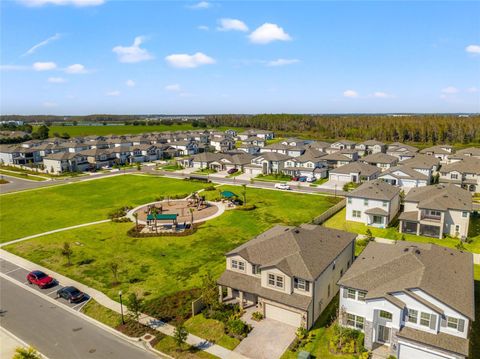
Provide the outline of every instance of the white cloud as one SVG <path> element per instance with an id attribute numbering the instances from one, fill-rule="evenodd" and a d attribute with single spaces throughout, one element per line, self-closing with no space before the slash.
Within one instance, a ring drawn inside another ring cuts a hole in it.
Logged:
<path id="1" fill-rule="evenodd" d="M 296 59 L 286 59 L 281 58 L 267 62 L 267 66 L 272 67 L 282 66 L 294 64 L 300 62 L 300 60 Z"/>
<path id="2" fill-rule="evenodd" d="M 220 31 L 239 31 L 246 32 L 249 30 L 247 25 L 242 21 L 237 19 L 225 18 L 219 20 L 220 25 L 217 29 Z"/>
<path id="3" fill-rule="evenodd" d="M 49 101 L 45 102 L 41 105 L 44 107 L 49 108 L 57 107 L 58 105 L 59 104 L 52 102 L 47 102 Z"/>
<path id="4" fill-rule="evenodd" d="M 49 77 L 47 81 L 50 83 L 57 83 L 55 84 L 65 83 L 66 81 L 67 80 L 61 77 Z"/>
<path id="5" fill-rule="evenodd" d="M 205 25 L 201 25 L 197 26 L 197 29 L 200 30 L 205 31 L 209 31 L 209 27 Z"/>
<path id="6" fill-rule="evenodd" d="M 188 6 L 188 8 L 193 9 L 207 9 L 213 6 L 212 5 L 212 4 L 206 1 L 201 1 L 197 3 L 192 5 Z"/>
<path id="7" fill-rule="evenodd" d="M 146 39 L 142 36 L 136 36 L 132 45 L 133 46 L 116 46 L 111 50 L 116 53 L 120 62 L 125 63 L 135 63 L 143 61 L 150 60 L 154 58 L 147 50 L 140 47 L 143 42 Z"/>
<path id="8" fill-rule="evenodd" d="M 127 80 L 125 84 L 126 84 L 126 86 L 130 87 L 134 87 L 136 85 L 135 81 L 134 81 L 130 79 L 128 80 Z"/>
<path id="9" fill-rule="evenodd" d="M 57 67 L 56 63 L 52 62 L 35 62 L 32 66 L 35 71 L 47 71 L 56 69 Z"/>
<path id="10" fill-rule="evenodd" d="M 345 97 L 352 98 L 357 98 L 359 96 L 357 92 L 353 90 L 347 90 L 343 92 L 343 96 Z"/>
<path id="11" fill-rule="evenodd" d="M 440 91 L 444 94 L 455 94 L 459 92 L 459 89 L 455 88 L 457 87 L 450 86 L 445 88 L 444 88 Z"/>
<path id="12" fill-rule="evenodd" d="M 471 87 L 466 90 L 468 93 L 475 93 L 479 92 L 479 89 L 476 87 Z"/>
<path id="13" fill-rule="evenodd" d="M 283 29 L 276 24 L 270 23 L 265 23 L 259 27 L 250 34 L 249 38 L 252 43 L 261 44 L 267 44 L 274 41 L 290 41 L 291 39 L 290 35 L 286 33 Z"/>
<path id="14" fill-rule="evenodd" d="M 167 91 L 173 92 L 177 92 L 181 91 L 181 86 L 178 84 L 168 84 L 170 85 L 166 85 L 164 89 Z"/>
<path id="15" fill-rule="evenodd" d="M 83 74 L 88 72 L 84 65 L 80 64 L 72 64 L 65 69 L 65 72 L 71 74 Z"/>
<path id="16" fill-rule="evenodd" d="M 101 5 L 106 2 L 104 0 L 16 0 L 24 5 L 31 7 L 39 7 L 50 4 L 55 5 L 72 5 L 78 7 L 96 6 Z"/>
<path id="17" fill-rule="evenodd" d="M 120 91 L 116 90 L 112 90 L 114 91 L 110 91 L 106 93 L 106 96 L 119 96 L 121 94 Z"/>
<path id="18" fill-rule="evenodd" d="M 474 44 L 467 46 L 465 49 L 466 52 L 476 54 L 480 54 L 480 45 L 477 45 Z"/>
<path id="19" fill-rule="evenodd" d="M 23 54 L 22 57 L 25 56 L 33 54 L 35 51 L 44 46 L 48 45 L 48 44 L 61 38 L 61 35 L 57 33 L 57 34 L 54 35 L 40 42 L 32 47 Z"/>
<path id="20" fill-rule="evenodd" d="M 200 52 L 198 52 L 192 55 L 186 54 L 172 54 L 165 57 L 165 59 L 171 66 L 179 68 L 194 68 L 198 67 L 202 65 L 215 64 L 216 60 Z"/>

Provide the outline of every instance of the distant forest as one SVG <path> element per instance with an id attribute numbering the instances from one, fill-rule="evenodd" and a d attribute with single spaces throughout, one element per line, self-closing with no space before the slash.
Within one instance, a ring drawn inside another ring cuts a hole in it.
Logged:
<path id="1" fill-rule="evenodd" d="M 299 136 L 328 140 L 343 138 L 354 140 L 376 139 L 381 141 L 390 142 L 398 141 L 403 142 L 432 143 L 480 144 L 480 115 L 460 116 L 456 114 L 435 114 L 397 116 L 389 115 L 319 115 L 271 114 L 260 114 L 258 115 L 204 115 L 200 121 L 202 126 L 198 126 L 199 121 L 193 120 L 198 127 L 202 127 L 206 124 L 210 127 L 228 126 L 242 128 L 254 128 L 270 130 L 274 131 L 280 135 Z M 29 122 L 60 123 L 65 121 L 92 122 L 132 124 L 135 122 L 142 125 L 150 123 L 146 115 L 113 115 L 103 114 L 101 115 L 77 116 L 70 116 L 66 118 L 62 116 L 0 116 L 0 120 L 23 120 Z M 181 122 L 182 116 L 174 116 L 173 118 L 155 119 L 156 123 L 164 121 L 176 123 Z"/>

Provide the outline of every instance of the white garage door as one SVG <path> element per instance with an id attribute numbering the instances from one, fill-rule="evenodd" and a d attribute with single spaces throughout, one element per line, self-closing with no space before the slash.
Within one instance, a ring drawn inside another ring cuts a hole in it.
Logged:
<path id="1" fill-rule="evenodd" d="M 270 304 L 266 304 L 265 310 L 266 318 L 268 318 L 276 320 L 293 326 L 298 328 L 301 324 L 301 314 L 297 313 L 275 306 Z"/>
<path id="2" fill-rule="evenodd" d="M 445 359 L 449 358 L 449 357 L 438 354 L 436 354 L 429 352 L 403 344 L 399 344 L 399 359 Z"/>

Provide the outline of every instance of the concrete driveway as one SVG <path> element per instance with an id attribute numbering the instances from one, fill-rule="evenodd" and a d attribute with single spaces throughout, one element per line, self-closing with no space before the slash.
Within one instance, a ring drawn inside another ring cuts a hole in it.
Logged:
<path id="1" fill-rule="evenodd" d="M 329 181 L 317 186 L 317 188 L 331 189 L 331 190 L 335 189 L 335 184 L 338 191 L 342 191 L 343 190 L 343 186 L 349 182 L 345 182 L 333 181 L 329 180 Z"/>
<path id="2" fill-rule="evenodd" d="M 252 330 L 244 340 L 233 351 L 250 358 L 261 359 L 279 359 L 291 343 L 295 338 L 295 332 L 297 328 L 281 322 L 271 319 L 264 319 L 259 322 L 250 320 L 252 312 L 248 311 L 242 319 L 253 326 Z"/>

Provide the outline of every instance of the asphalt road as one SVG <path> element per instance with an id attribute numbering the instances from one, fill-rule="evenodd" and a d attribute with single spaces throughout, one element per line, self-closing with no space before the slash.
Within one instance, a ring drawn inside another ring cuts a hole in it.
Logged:
<path id="1" fill-rule="evenodd" d="M 56 305 L 37 295 L 26 290 L 21 286 L 0 277 L 0 323 L 2 327 L 36 348 L 42 353 L 51 359 L 76 358 L 80 359 L 89 358 L 147 359 L 158 358 L 158 356 L 124 340 L 82 318 L 64 309 L 62 304 Z M 20 274 L 13 274 L 19 272 L 11 263 L 2 261 L 2 272 L 15 279 L 19 282 L 24 282 Z M 46 294 L 54 289 L 41 290 Z"/>

